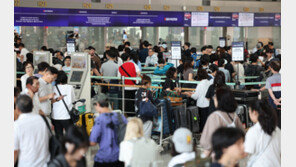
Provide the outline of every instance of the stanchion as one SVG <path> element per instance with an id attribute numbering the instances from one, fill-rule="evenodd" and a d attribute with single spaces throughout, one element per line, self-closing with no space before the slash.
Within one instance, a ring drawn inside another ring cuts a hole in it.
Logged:
<path id="1" fill-rule="evenodd" d="M 125 86 L 124 87 L 125 83 L 125 78 L 126 77 L 122 76 L 122 113 L 125 114 L 125 102 L 124 97 L 125 99 L 124 92 L 125 94 L 124 90 Z"/>

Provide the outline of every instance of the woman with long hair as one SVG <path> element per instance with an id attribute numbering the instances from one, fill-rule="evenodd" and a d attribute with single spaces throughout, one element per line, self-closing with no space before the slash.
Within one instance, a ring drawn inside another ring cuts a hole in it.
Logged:
<path id="1" fill-rule="evenodd" d="M 144 164 L 150 164 L 156 160 L 158 155 L 157 150 L 157 146 L 155 142 L 152 139 L 144 137 L 143 128 L 143 123 L 141 119 L 134 117 L 128 121 L 126 128 L 126 130 L 124 140 L 120 143 L 119 160 L 123 162 L 124 162 L 126 167 L 141 166 Z"/>
<path id="2" fill-rule="evenodd" d="M 249 154 L 250 158 L 248 162 L 248 166 L 257 167 L 276 167 L 281 166 L 281 130 L 277 126 L 277 120 L 276 111 L 269 105 L 268 100 L 259 100 L 253 102 L 248 106 L 250 106 L 249 113 L 250 118 L 254 124 L 248 131 L 246 135 L 245 148 L 245 152 Z"/>
<path id="3" fill-rule="evenodd" d="M 225 79 L 225 74 L 221 71 L 217 71 L 214 79 L 214 83 L 209 87 L 206 94 L 206 98 L 210 101 L 209 110 L 209 115 L 216 110 L 216 108 L 214 104 L 214 98 L 216 90 L 224 86 L 226 86 Z"/>

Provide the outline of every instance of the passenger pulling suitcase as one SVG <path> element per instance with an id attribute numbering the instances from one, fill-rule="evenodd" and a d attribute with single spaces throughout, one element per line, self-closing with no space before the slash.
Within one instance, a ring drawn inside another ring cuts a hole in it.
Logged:
<path id="1" fill-rule="evenodd" d="M 94 125 L 94 114 L 92 113 L 84 113 L 86 114 L 79 115 L 79 120 L 76 124 L 77 126 L 85 128 L 88 135 L 90 136 L 91 131 Z"/>
<path id="2" fill-rule="evenodd" d="M 187 108 L 187 120 L 189 125 L 189 129 L 190 129 L 192 133 L 198 133 L 200 132 L 200 128 L 199 126 L 200 122 L 200 118 L 198 110 L 198 107 L 196 106 L 191 106 Z"/>

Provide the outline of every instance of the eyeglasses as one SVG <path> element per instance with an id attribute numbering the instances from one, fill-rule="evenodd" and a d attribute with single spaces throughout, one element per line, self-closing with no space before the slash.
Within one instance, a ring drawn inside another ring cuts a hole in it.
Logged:
<path id="1" fill-rule="evenodd" d="M 27 66 L 26 69 L 33 68 L 32 66 Z"/>

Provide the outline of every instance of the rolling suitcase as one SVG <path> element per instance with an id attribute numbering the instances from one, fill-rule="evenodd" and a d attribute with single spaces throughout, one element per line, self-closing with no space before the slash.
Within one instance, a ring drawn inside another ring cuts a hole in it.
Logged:
<path id="1" fill-rule="evenodd" d="M 172 111 L 174 112 L 172 112 L 174 116 L 175 129 L 177 129 L 181 127 L 189 128 L 187 121 L 187 116 L 186 109 L 184 105 L 180 105 L 182 106 L 178 106 L 172 107 Z"/>
<path id="2" fill-rule="evenodd" d="M 198 107 L 196 106 L 191 106 L 187 108 L 187 117 L 189 126 L 189 130 L 190 129 L 192 133 L 199 133 L 200 129 L 199 125 L 200 123 L 200 118 L 198 110 Z"/>
<path id="3" fill-rule="evenodd" d="M 94 125 L 94 114 L 92 113 L 84 113 L 86 114 L 79 115 L 79 120 L 76 124 L 77 126 L 85 128 L 88 135 L 90 136 L 91 131 Z"/>

